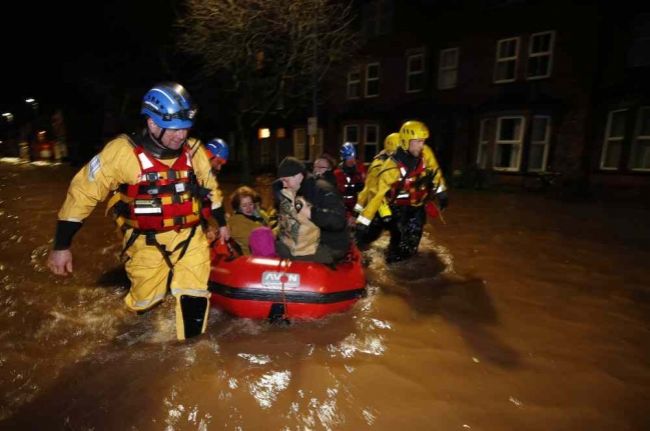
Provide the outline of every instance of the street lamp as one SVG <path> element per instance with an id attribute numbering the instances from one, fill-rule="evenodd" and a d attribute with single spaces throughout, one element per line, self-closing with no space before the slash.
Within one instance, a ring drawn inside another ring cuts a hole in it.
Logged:
<path id="1" fill-rule="evenodd" d="M 33 98 L 27 98 L 23 101 L 29 105 L 30 105 L 34 112 L 36 112 L 38 109 L 39 105 L 37 101 Z"/>

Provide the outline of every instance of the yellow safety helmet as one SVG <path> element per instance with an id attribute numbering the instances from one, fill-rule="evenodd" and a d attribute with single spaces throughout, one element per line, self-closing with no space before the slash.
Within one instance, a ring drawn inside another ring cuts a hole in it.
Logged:
<path id="1" fill-rule="evenodd" d="M 408 150 L 410 141 L 416 139 L 427 139 L 429 136 L 429 131 L 426 125 L 419 121 L 409 120 L 404 123 L 401 127 L 399 133 L 400 143 L 401 149 Z"/>
<path id="2" fill-rule="evenodd" d="M 383 147 L 386 152 L 391 154 L 395 152 L 399 144 L 400 133 L 395 132 L 386 136 L 385 140 L 384 141 Z"/>

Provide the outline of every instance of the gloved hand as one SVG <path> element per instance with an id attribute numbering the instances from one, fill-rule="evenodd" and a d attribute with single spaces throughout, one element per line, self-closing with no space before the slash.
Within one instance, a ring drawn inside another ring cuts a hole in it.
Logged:
<path id="1" fill-rule="evenodd" d="M 369 228 L 370 227 L 362 223 L 359 223 L 357 222 L 354 227 L 355 229 L 355 234 L 357 237 L 365 235 L 368 232 Z"/>
<path id="2" fill-rule="evenodd" d="M 438 202 L 438 206 L 441 211 L 445 209 L 448 205 L 448 196 L 445 190 L 444 192 L 437 193 L 435 196 Z"/>

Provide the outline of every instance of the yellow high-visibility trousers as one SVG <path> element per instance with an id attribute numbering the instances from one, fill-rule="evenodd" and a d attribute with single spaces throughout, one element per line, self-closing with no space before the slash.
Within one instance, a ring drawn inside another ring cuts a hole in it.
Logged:
<path id="1" fill-rule="evenodd" d="M 201 334 L 205 331 L 209 306 L 208 278 L 210 271 L 210 256 L 208 242 L 201 227 L 197 227 L 182 257 L 178 260 L 184 248 L 182 244 L 190 236 L 192 229 L 188 228 L 177 231 L 160 232 L 155 235 L 157 242 L 170 252 L 169 258 L 173 266 L 172 273 L 161 251 L 154 245 L 146 245 L 146 235 L 140 234 L 124 254 L 128 257 L 125 268 L 131 282 L 131 288 L 125 299 L 126 306 L 134 311 L 147 310 L 165 298 L 168 286 L 177 301 L 176 311 L 177 333 L 179 339 L 185 339 L 184 321 L 189 317 L 183 314 L 183 307 L 181 307 L 181 296 L 205 298 L 205 307 L 199 307 L 202 321 Z M 125 234 L 124 247 L 133 231 L 129 229 Z M 197 307 L 193 306 L 192 313 L 197 314 Z"/>

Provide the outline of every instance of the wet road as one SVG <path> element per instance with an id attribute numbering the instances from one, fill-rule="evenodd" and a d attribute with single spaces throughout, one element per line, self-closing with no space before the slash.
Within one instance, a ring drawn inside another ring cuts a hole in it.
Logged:
<path id="1" fill-rule="evenodd" d="M 120 250 L 117 233 L 100 206 L 74 240 L 75 275 L 64 280 L 49 274 L 44 266 L 56 215 L 73 171 L 68 167 L 0 164 L 0 429 L 139 430 L 396 430 L 650 430 L 650 246 L 650 210 L 630 206 L 562 202 L 534 195 L 453 191 L 445 225 L 435 221 L 428 229 L 417 258 L 386 268 L 380 255 L 388 240 L 384 237 L 367 253 L 369 294 L 349 312 L 319 321 L 282 326 L 233 318 L 213 309 L 207 335 L 185 344 L 175 341 L 172 301 L 143 316 L 132 315 L 123 305 L 125 279 L 118 260 Z"/>

